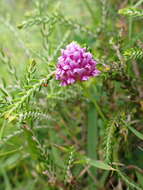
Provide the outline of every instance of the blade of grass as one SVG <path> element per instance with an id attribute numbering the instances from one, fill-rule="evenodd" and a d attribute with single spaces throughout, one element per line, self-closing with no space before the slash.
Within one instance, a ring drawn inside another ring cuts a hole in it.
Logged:
<path id="1" fill-rule="evenodd" d="M 58 137 L 56 133 L 53 129 L 50 129 L 49 132 L 50 141 L 52 142 L 51 147 L 53 156 L 55 160 L 55 161 L 57 164 L 58 165 L 63 168 L 64 168 L 64 164 L 63 161 L 60 156 L 59 152 L 55 146 L 52 144 L 57 143 L 58 145 L 57 141 Z"/>
<path id="2" fill-rule="evenodd" d="M 117 173 L 118 173 L 119 176 L 128 186 L 129 187 L 133 188 L 131 189 L 142 190 L 142 188 L 130 178 L 124 173 L 118 169 Z"/>
<path id="3" fill-rule="evenodd" d="M 93 96 L 89 90 L 90 89 L 88 89 L 83 86 L 82 86 L 84 90 L 85 88 L 85 96 L 89 98 L 94 105 L 98 113 L 104 122 L 106 122 L 107 121 L 105 116 L 104 115 L 104 114 L 101 109 L 97 102 L 96 98 Z"/>
<path id="4" fill-rule="evenodd" d="M 128 127 L 132 133 L 134 133 L 139 139 L 143 140 L 143 134 L 142 134 L 134 128 L 128 125 Z"/>
<path id="5" fill-rule="evenodd" d="M 9 178 L 4 168 L 0 168 L 3 175 L 5 187 L 5 190 L 12 190 L 12 186 L 11 186 Z"/>
<path id="6" fill-rule="evenodd" d="M 0 130 L 0 140 L 1 142 L 2 138 L 4 131 L 5 126 L 6 127 L 7 122 L 8 121 L 4 120 L 2 126 Z"/>
<path id="7" fill-rule="evenodd" d="M 92 103 L 89 107 L 88 116 L 88 132 L 87 136 L 88 140 L 87 145 L 88 156 L 93 159 L 96 159 L 97 161 L 97 155 L 96 151 L 98 143 L 98 128 L 97 117 L 97 113 L 95 108 L 93 104 Z"/>
<path id="8" fill-rule="evenodd" d="M 139 6 L 143 3 L 143 0 L 141 0 L 137 2 L 134 6 L 135 8 Z"/>
<path id="9" fill-rule="evenodd" d="M 136 135 L 139 139 L 143 140 L 143 134 L 138 131 L 134 128 L 132 127 L 127 123 L 123 120 L 122 119 L 123 122 L 129 130 L 133 133 L 135 134 L 133 135 Z"/>
<path id="10" fill-rule="evenodd" d="M 97 160 L 97 153 L 96 149 L 97 151 L 98 139 L 98 131 L 97 116 L 97 112 L 94 105 L 92 103 L 89 107 L 88 116 L 88 126 L 87 143 L 87 148 L 88 156 L 89 158 Z M 92 166 L 90 170 L 93 176 L 97 176 L 97 169 L 93 167 Z M 92 189 L 90 190 L 95 189 L 95 187 L 91 188 Z M 89 182 L 90 184 L 90 179 Z"/>
<path id="11" fill-rule="evenodd" d="M 99 183 L 101 188 L 103 188 L 105 185 L 107 179 L 109 175 L 109 172 L 111 171 L 104 171 L 103 176 L 102 174 L 100 181 L 99 179 L 100 182 Z"/>
<path id="12" fill-rule="evenodd" d="M 78 164 L 89 165 L 95 167 L 99 169 L 111 171 L 116 171 L 116 169 L 112 167 L 104 161 L 91 159 L 92 158 L 86 157 L 84 156 L 81 160 L 75 161 L 74 164 Z"/>
<path id="13" fill-rule="evenodd" d="M 0 153 L 0 157 L 3 157 L 14 153 L 22 150 L 23 149 L 22 145 L 20 148 L 6 152 Z"/>

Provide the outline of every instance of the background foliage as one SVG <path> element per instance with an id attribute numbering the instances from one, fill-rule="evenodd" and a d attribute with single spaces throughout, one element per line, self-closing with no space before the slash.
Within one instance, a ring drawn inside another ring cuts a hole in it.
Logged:
<path id="1" fill-rule="evenodd" d="M 143 12 L 142 8 L 143 4 L 143 0 L 126 0 L 122 1 L 118 0 L 99 0 L 95 1 L 91 0 L 30 0 L 0 0 L 0 7 L 0 117 L 0 190 L 36 190 L 40 189 L 45 190 L 107 190 L 111 189 L 118 190 L 132 189 L 143 190 L 143 167 L 142 163 L 143 157 L 143 136 L 142 132 L 143 96 L 142 77 L 143 39 L 142 22 Z M 56 68 L 57 59 L 60 54 L 60 49 L 64 47 L 72 41 L 76 41 L 83 46 L 87 46 L 93 54 L 98 63 L 98 67 L 101 71 L 101 75 L 81 84 L 79 83 L 66 87 L 61 87 L 53 74 Z"/>

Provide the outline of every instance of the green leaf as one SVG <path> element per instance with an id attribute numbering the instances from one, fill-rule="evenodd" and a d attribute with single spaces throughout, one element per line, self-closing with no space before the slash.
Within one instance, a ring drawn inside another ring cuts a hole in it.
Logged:
<path id="1" fill-rule="evenodd" d="M 1 172 L 4 179 L 5 189 L 8 190 L 12 190 L 12 185 L 11 185 L 9 177 L 5 169 L 3 168 L 1 168 Z"/>
<path id="2" fill-rule="evenodd" d="M 87 163 L 92 166 L 105 170 L 114 170 L 115 172 L 115 169 L 111 167 L 111 166 L 106 163 L 102 161 L 96 160 L 94 160 L 87 158 Z"/>
<path id="3" fill-rule="evenodd" d="M 111 167 L 111 166 L 104 162 L 99 160 L 94 160 L 87 157 L 84 158 L 84 159 L 76 161 L 76 162 L 73 163 L 76 164 L 87 164 L 94 167 L 105 170 L 110 170 L 115 171 L 117 170 Z"/>
<path id="4" fill-rule="evenodd" d="M 131 132 L 135 134 L 135 137 L 136 135 L 139 139 L 143 140 L 143 134 L 138 131 L 134 128 L 132 127 L 127 123 L 123 120 L 124 125 L 125 124 L 128 129 L 130 129 Z"/>
<path id="5" fill-rule="evenodd" d="M 143 10 L 132 7 L 127 7 L 129 8 L 124 8 L 119 10 L 118 12 L 119 14 L 131 17 L 143 17 Z"/>
<path id="6" fill-rule="evenodd" d="M 4 157 L 14 153 L 17 152 L 21 151 L 23 148 L 24 147 L 20 147 L 20 148 L 9 151 L 1 153 L 0 152 L 0 157 Z"/>
<path id="7" fill-rule="evenodd" d="M 139 132 L 134 128 L 130 126 L 126 126 L 140 139 L 143 140 L 143 134 Z"/>
<path id="8" fill-rule="evenodd" d="M 139 190 L 143 190 L 142 189 L 138 184 L 131 180 L 133 179 L 130 178 L 124 173 L 119 170 L 117 170 L 118 174 L 122 179 L 123 181 L 124 179 L 124 181 L 127 185 L 133 189 Z"/>
<path id="9" fill-rule="evenodd" d="M 6 97 L 10 95 L 8 93 L 4 88 L 0 88 L 0 90 Z"/>

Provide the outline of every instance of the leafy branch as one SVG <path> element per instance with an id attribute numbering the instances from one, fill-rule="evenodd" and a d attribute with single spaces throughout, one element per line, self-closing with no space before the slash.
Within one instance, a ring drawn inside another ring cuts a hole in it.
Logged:
<path id="1" fill-rule="evenodd" d="M 143 10 L 132 7 L 128 7 L 130 8 L 124 8 L 119 10 L 118 13 L 125 16 L 134 17 L 143 17 Z"/>
<path id="2" fill-rule="evenodd" d="M 113 145 L 113 141 L 115 129 L 115 124 L 116 120 L 114 119 L 115 120 L 111 120 L 108 124 L 106 131 L 105 144 L 105 160 L 107 163 L 111 163 L 112 155 Z"/>
<path id="3" fill-rule="evenodd" d="M 138 59 L 142 59 L 143 57 L 143 53 L 142 49 L 138 48 L 131 48 L 129 49 L 128 49 L 124 52 L 124 56 L 128 59 L 133 60 L 134 58 L 134 60 Z"/>
<path id="4" fill-rule="evenodd" d="M 25 92 L 21 93 L 22 97 L 18 99 L 16 99 L 16 102 L 11 105 L 10 104 L 10 109 L 3 114 L 5 118 L 9 120 L 9 121 L 13 121 L 11 120 L 15 119 L 15 115 L 14 117 L 12 116 L 11 118 L 12 113 L 16 111 L 19 107 L 23 105 L 23 104 L 36 90 L 40 88 L 43 83 L 48 83 L 51 79 L 53 76 L 54 72 L 51 73 L 46 77 L 42 79 L 38 80 L 38 82 L 33 85 L 33 86 L 28 89 L 30 90 L 24 91 Z"/>
<path id="5" fill-rule="evenodd" d="M 66 18 L 66 17 L 59 13 L 53 13 L 50 15 L 43 16 L 39 17 L 41 16 L 36 16 L 32 18 L 31 18 L 28 20 L 23 22 L 22 24 L 18 25 L 18 27 L 19 29 L 26 28 L 30 27 L 34 25 L 47 24 L 49 23 L 53 25 L 53 24 L 58 23 L 59 23 L 74 29 L 77 30 L 78 30 L 87 34 L 91 36 L 92 37 L 97 37 L 97 36 L 96 32 L 91 31 L 89 28 L 85 27 L 74 20 L 70 19 L 71 18 Z"/>

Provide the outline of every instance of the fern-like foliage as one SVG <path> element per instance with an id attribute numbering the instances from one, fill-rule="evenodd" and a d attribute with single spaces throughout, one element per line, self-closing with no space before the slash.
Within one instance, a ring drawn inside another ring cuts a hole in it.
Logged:
<path id="1" fill-rule="evenodd" d="M 25 84 L 26 86 L 29 85 L 30 81 L 34 79 L 34 75 L 36 70 L 36 61 L 34 60 L 30 60 L 28 65 L 26 69 L 26 70 L 25 74 L 26 72 L 25 77 Z"/>
<path id="2" fill-rule="evenodd" d="M 71 168 L 73 164 L 75 154 L 75 150 L 74 147 L 69 147 L 68 154 L 68 158 L 65 164 L 65 169 L 64 174 L 65 172 L 64 181 L 66 183 L 70 182 L 70 181 L 72 177 Z"/>
<path id="3" fill-rule="evenodd" d="M 48 24 L 48 23 L 52 24 L 56 22 L 57 21 L 56 18 L 55 19 L 53 15 L 49 16 L 41 16 L 43 17 L 38 16 L 32 17 L 25 21 L 23 21 L 23 23 L 18 25 L 18 27 L 19 29 L 32 27 L 33 25 Z"/>
<path id="4" fill-rule="evenodd" d="M 26 28 L 30 27 L 34 25 L 47 24 L 54 25 L 55 23 L 59 23 L 65 26 L 67 26 L 75 30 L 77 30 L 85 33 L 92 37 L 97 37 L 97 36 L 96 32 L 91 31 L 90 29 L 80 24 L 74 20 L 70 19 L 71 18 L 66 18 L 66 17 L 59 13 L 52 13 L 51 15 L 41 16 L 38 15 L 29 19 L 29 20 L 24 21 L 22 24 L 18 25 L 18 27 L 19 29 Z"/>
<path id="5" fill-rule="evenodd" d="M 27 87 L 27 91 L 24 91 L 20 93 L 20 97 L 14 100 L 13 104 L 12 104 L 7 107 L 7 111 L 3 113 L 3 116 L 10 121 L 14 120 L 16 118 L 16 114 L 14 115 L 15 112 L 23 105 L 26 100 L 29 100 L 27 99 L 33 95 L 33 93 L 34 93 L 41 87 L 43 83 L 47 83 L 52 77 L 54 73 L 49 73 L 51 74 L 47 75 L 48 76 L 39 80 L 36 80 L 35 84 L 32 85 L 34 86 L 29 86 Z"/>
<path id="6" fill-rule="evenodd" d="M 48 152 L 43 146 L 35 134 L 34 130 L 32 130 L 29 126 L 25 125 L 23 125 L 23 128 L 22 126 L 24 133 L 25 137 L 27 142 L 29 151 L 31 155 L 33 158 L 34 159 L 43 163 L 44 165 L 45 166 L 41 169 L 45 169 L 49 171 L 50 171 L 51 167 L 50 162 L 50 158 Z"/>
<path id="7" fill-rule="evenodd" d="M 127 8 L 124 8 L 119 10 L 118 13 L 125 16 L 134 17 L 139 17 L 137 18 L 143 17 L 143 10 L 131 7 Z"/>
<path id="8" fill-rule="evenodd" d="M 112 160 L 113 145 L 113 142 L 115 130 L 115 122 L 116 122 L 115 120 L 111 120 L 108 124 L 106 131 L 105 142 L 104 141 L 105 145 L 105 161 L 109 164 L 111 164 Z"/>
<path id="9" fill-rule="evenodd" d="M 129 48 L 131 49 L 127 49 L 124 53 L 124 56 L 128 59 L 134 59 L 134 60 L 138 59 L 142 59 L 143 57 L 143 53 L 142 49 L 138 48 Z"/>
<path id="10" fill-rule="evenodd" d="M 52 121 L 54 121 L 54 117 L 53 119 L 48 113 L 40 111 L 41 110 L 34 110 L 30 111 L 24 112 L 20 114 L 19 113 L 20 121 L 25 121 L 27 119 L 39 120 L 44 119 Z"/>
<path id="11" fill-rule="evenodd" d="M 2 138 L 2 140 L 0 140 L 0 144 L 3 145 L 7 144 L 8 142 L 9 141 L 13 138 L 20 135 L 24 133 L 23 129 L 18 129 L 20 130 L 17 130 L 10 134 Z M 44 126 L 43 124 L 42 126 L 38 126 L 34 127 L 34 130 L 38 130 L 41 129 L 39 130 L 44 129 L 49 129 L 53 127 L 49 127 L 46 125 Z"/>

